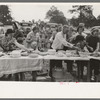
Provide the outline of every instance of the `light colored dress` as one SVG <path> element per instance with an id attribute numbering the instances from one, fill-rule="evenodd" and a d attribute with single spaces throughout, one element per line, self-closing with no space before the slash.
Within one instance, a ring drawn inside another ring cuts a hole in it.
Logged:
<path id="1" fill-rule="evenodd" d="M 25 42 L 26 43 L 24 43 L 27 48 L 34 48 L 34 45 L 35 47 L 38 43 L 39 39 L 39 33 L 35 33 L 37 34 L 33 33 L 33 31 L 31 31 L 27 36 Z"/>

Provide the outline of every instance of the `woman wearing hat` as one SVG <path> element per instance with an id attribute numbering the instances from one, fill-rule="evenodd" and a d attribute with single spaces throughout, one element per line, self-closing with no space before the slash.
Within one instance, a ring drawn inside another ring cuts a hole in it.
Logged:
<path id="1" fill-rule="evenodd" d="M 29 52 L 30 50 L 23 45 L 18 43 L 16 39 L 14 38 L 13 37 L 14 32 L 13 31 L 12 29 L 8 29 L 6 33 L 5 34 L 5 35 L 0 42 L 0 46 L 2 47 L 4 51 L 9 52 L 7 51 L 11 51 L 15 49 L 17 48 L 14 46 L 16 46 Z"/>

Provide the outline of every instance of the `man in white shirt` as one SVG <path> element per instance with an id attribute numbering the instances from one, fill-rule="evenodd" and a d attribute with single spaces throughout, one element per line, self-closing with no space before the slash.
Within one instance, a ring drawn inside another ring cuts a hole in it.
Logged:
<path id="1" fill-rule="evenodd" d="M 53 49 L 58 50 L 63 50 L 65 48 L 63 47 L 76 48 L 73 46 L 74 45 L 68 42 L 67 41 L 66 37 L 67 37 L 68 34 L 67 34 L 69 30 L 69 27 L 67 26 L 63 26 L 63 30 L 62 31 L 57 33 L 53 42 L 52 47 Z"/>
<path id="2" fill-rule="evenodd" d="M 57 33 L 53 42 L 52 47 L 54 49 L 57 51 L 60 50 L 67 50 L 68 48 L 79 49 L 75 47 L 71 44 L 72 43 L 67 42 L 67 36 L 69 31 L 69 27 L 67 26 L 63 26 L 63 27 L 62 31 Z M 51 60 L 50 63 L 50 75 L 52 79 L 52 68 L 55 66 L 59 68 L 62 68 L 62 61 L 58 60 L 60 61 L 55 60 Z M 71 64 L 69 67 L 71 66 L 71 68 L 72 68 Z M 65 49 L 65 47 L 66 47 L 66 48 Z M 72 62 L 71 61 L 71 63 L 72 63 Z"/>

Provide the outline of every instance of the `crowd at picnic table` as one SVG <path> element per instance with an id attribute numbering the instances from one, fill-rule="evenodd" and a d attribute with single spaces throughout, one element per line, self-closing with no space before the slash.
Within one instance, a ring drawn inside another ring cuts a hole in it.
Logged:
<path id="1" fill-rule="evenodd" d="M 89 33 L 85 33 L 85 24 L 83 23 L 79 23 L 79 27 L 78 25 L 76 31 L 75 28 L 69 25 L 53 25 L 51 26 L 47 24 L 43 25 L 45 26 L 40 26 L 37 24 L 33 24 L 31 29 L 29 33 L 25 36 L 21 30 L 19 29 L 18 28 L 15 23 L 12 23 L 13 29 L 6 29 L 8 30 L 4 33 L 1 27 L 0 32 L 0 51 L 5 52 L 9 52 L 21 48 L 19 49 L 24 49 L 25 51 L 30 52 L 33 50 L 38 50 L 42 52 L 44 52 L 48 50 L 49 49 L 53 49 L 57 51 L 57 52 L 61 50 L 65 51 L 68 50 L 74 50 L 84 52 L 88 52 L 96 54 L 96 53 L 100 51 L 100 33 L 98 28 L 91 29 L 91 30 L 87 32 Z M 96 63 L 98 62 L 92 62 L 91 67 L 91 78 L 92 76 L 92 70 L 94 70 L 94 75 L 98 75 L 99 73 L 99 64 Z M 54 61 L 52 60 L 50 65 L 53 67 L 53 66 L 62 67 L 62 61 L 58 61 L 56 60 Z M 69 71 L 73 71 L 72 70 L 69 66 L 68 69 Z"/>

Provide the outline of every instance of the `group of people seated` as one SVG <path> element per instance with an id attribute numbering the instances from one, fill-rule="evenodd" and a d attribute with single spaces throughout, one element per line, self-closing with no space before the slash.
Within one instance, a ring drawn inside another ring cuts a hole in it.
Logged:
<path id="1" fill-rule="evenodd" d="M 100 48 L 100 36 L 99 29 L 93 29 L 87 34 L 84 32 L 85 26 L 83 23 L 79 23 L 79 25 L 76 30 L 71 26 L 66 25 L 54 26 L 44 25 L 46 26 L 39 27 L 39 25 L 34 25 L 32 26 L 32 30 L 28 33 L 26 37 L 24 37 L 23 33 L 19 30 L 15 24 L 13 22 L 13 29 L 7 29 L 6 33 L 4 34 L 3 35 L 1 31 L 0 34 L 0 50 L 4 52 L 7 52 L 15 50 L 21 48 L 19 49 L 24 49 L 25 51 L 30 52 L 33 50 L 38 50 L 42 52 L 44 52 L 48 50 L 49 49 L 55 49 L 57 51 L 62 50 L 66 51 L 67 50 L 75 50 L 85 52 L 99 52 Z M 51 60 L 50 64 L 50 68 L 55 67 L 53 66 L 62 67 L 62 61 L 55 61 Z M 99 72 L 98 67 L 99 69 L 99 66 L 95 67 L 95 61 L 92 65 L 91 70 L 95 69 L 94 70 L 94 74 L 97 75 Z M 72 68 L 70 67 L 67 69 L 70 71 L 72 71 Z M 51 70 L 50 69 L 50 74 L 52 74 Z M 69 62 L 69 66 L 71 66 L 70 64 Z M 91 75 L 92 77 L 92 72 Z"/>

